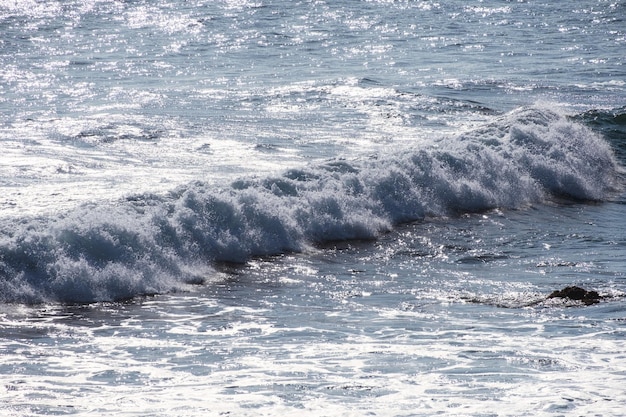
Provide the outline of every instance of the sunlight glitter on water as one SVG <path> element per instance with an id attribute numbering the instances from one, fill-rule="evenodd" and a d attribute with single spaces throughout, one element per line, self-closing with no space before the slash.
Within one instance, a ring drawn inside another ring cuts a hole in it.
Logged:
<path id="1" fill-rule="evenodd" d="M 450 413 L 469 415 L 496 413 L 500 415 L 547 415 L 559 409 L 585 413 L 602 409 L 608 415 L 617 415 L 620 381 L 626 371 L 619 336 L 611 326 L 597 329 L 590 320 L 577 331 L 568 330 L 571 317 L 535 310 L 483 313 L 500 315 L 503 319 L 483 321 L 479 316 L 463 318 L 454 313 L 447 316 L 398 311 L 395 316 L 364 311 L 362 318 L 338 311 L 324 330 L 277 322 L 266 308 L 230 307 L 203 298 L 172 296 L 114 308 L 88 307 L 69 313 L 49 311 L 26 327 L 13 328 L 20 336 L 2 346 L 4 353 L 22 352 L 25 362 L 0 364 L 11 407 L 3 409 L 19 416 L 46 410 L 43 414 L 77 411 L 133 415 L 137 408 L 148 414 L 217 415 L 227 411 L 238 415 L 315 414 L 351 415 L 364 408 L 381 415 Z M 169 311 L 171 306 L 178 313 L 164 317 L 160 311 Z M 564 324 L 562 336 L 553 330 Z M 31 380 L 27 387 L 20 384 L 23 378 Z M 194 310 L 194 314 L 185 314 L 186 306 Z"/>

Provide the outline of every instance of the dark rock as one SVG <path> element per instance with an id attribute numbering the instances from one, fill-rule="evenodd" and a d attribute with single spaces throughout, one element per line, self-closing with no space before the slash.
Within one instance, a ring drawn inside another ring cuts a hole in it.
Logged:
<path id="1" fill-rule="evenodd" d="M 576 286 L 569 286 L 559 290 L 553 291 L 546 299 L 561 298 L 573 300 L 578 301 L 582 301 L 584 304 L 589 305 L 597 303 L 603 298 L 595 291 L 588 291 L 580 287 Z"/>

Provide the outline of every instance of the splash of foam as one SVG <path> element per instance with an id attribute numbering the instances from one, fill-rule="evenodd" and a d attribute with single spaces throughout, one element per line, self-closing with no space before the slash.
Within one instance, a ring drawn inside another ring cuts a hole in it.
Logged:
<path id="1" fill-rule="evenodd" d="M 189 284 L 203 282 L 211 273 L 210 264 L 214 262 L 245 262 L 249 257 L 304 250 L 308 245 L 333 240 L 374 238 L 399 223 L 495 208 L 519 208 L 554 198 L 567 198 L 575 200 L 603 200 L 617 188 L 618 168 L 609 145 L 592 131 L 552 110 L 535 107 L 520 109 L 497 119 L 492 123 L 457 137 L 440 140 L 420 149 L 405 149 L 365 160 L 350 161 L 336 160 L 303 169 L 293 169 L 275 177 L 239 180 L 226 189 L 218 190 L 200 182 L 191 183 L 164 196 L 139 195 L 120 202 L 117 206 L 86 205 L 57 218 L 36 221 L 25 219 L 22 223 L 5 228 L 0 246 L 0 296 L 3 302 L 38 302 L 50 300 L 66 302 L 88 302 L 126 298 L 138 295 L 178 290 Z"/>

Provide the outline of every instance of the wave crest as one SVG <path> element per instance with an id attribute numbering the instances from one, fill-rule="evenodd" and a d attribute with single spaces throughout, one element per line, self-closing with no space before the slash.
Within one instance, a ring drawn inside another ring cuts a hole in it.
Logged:
<path id="1" fill-rule="evenodd" d="M 88 302 L 118 299 L 182 289 L 185 285 L 203 282 L 211 273 L 212 262 L 245 262 L 249 257 L 304 250 L 308 245 L 335 240 L 374 238 L 399 223 L 495 208 L 518 208 L 556 198 L 602 201 L 618 188 L 618 166 L 609 145 L 597 134 L 555 111 L 539 107 L 519 109 L 496 119 L 493 123 L 452 138 L 441 139 L 419 149 L 403 149 L 363 160 L 337 160 L 301 169 L 294 169 L 274 177 L 238 180 L 226 189 L 214 189 L 199 181 L 179 188 L 164 196 L 138 195 L 111 206 L 85 205 L 60 217 L 44 220 L 24 219 L 20 224 L 5 227 L 0 247 L 0 296 L 3 302 Z"/>

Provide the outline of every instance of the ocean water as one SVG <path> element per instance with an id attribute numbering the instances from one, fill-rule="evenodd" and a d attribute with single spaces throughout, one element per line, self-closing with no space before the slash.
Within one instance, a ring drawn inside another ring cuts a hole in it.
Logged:
<path id="1" fill-rule="evenodd" d="M 0 414 L 10 416 L 60 415 L 173 416 L 436 416 L 622 416 L 626 407 L 626 191 L 626 5 L 620 1 L 584 0 L 572 2 L 521 1 L 229 1 L 52 1 L 0 1 Z M 595 304 L 547 296 L 572 284 L 600 293 Z"/>

